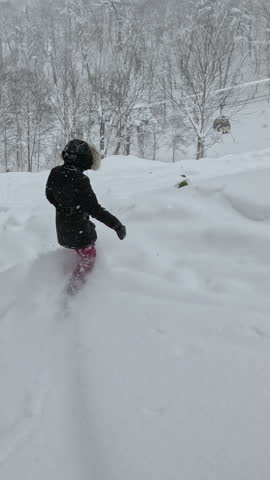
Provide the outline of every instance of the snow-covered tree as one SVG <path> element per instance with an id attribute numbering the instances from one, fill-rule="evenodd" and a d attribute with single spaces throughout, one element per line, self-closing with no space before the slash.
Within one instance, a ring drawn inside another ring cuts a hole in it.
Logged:
<path id="1" fill-rule="evenodd" d="M 193 130 L 197 140 L 197 159 L 205 157 L 205 140 L 212 128 L 213 122 L 216 116 L 230 112 L 235 94 L 233 88 L 239 80 L 245 57 L 238 57 L 238 38 L 242 23 L 242 12 L 232 8 L 229 2 L 222 2 L 214 0 L 197 1 L 195 7 L 186 25 L 180 25 L 172 41 L 166 45 L 166 52 L 167 80 L 165 84 L 166 91 L 169 95 L 175 110 L 185 115 Z"/>

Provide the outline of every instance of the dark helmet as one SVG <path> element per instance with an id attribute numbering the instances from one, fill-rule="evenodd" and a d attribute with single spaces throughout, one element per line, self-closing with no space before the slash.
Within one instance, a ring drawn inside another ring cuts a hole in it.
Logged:
<path id="1" fill-rule="evenodd" d="M 62 153 L 62 157 L 65 163 L 71 165 L 75 166 L 83 170 L 91 169 L 93 162 L 93 156 L 90 147 L 88 143 L 82 140 L 77 139 L 73 139 L 67 144 Z"/>
<path id="2" fill-rule="evenodd" d="M 99 169 L 101 161 L 101 156 L 94 145 L 89 144 L 82 140 L 76 139 L 72 139 L 66 146 L 62 153 L 62 157 L 65 163 L 66 164 L 75 166 L 82 170 L 86 170 L 90 169 L 95 170 Z"/>

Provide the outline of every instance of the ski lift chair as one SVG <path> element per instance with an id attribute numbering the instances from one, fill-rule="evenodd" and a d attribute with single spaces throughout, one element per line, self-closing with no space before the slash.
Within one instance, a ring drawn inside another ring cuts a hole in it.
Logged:
<path id="1" fill-rule="evenodd" d="M 149 123 L 149 115 L 146 113 L 144 113 L 141 118 L 142 123 L 146 125 L 150 124 Z"/>
<path id="2" fill-rule="evenodd" d="M 231 132 L 231 125 L 229 119 L 225 116 L 221 116 L 214 120 L 213 126 L 214 130 L 218 132 L 223 134 L 227 134 Z"/>

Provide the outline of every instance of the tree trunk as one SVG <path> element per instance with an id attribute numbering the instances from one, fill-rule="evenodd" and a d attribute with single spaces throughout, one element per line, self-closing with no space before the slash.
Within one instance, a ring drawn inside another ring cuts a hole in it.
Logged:
<path id="1" fill-rule="evenodd" d="M 27 125 L 27 156 L 28 172 L 30 172 L 32 171 L 31 158 L 31 154 L 30 137 L 30 112 L 28 112 Z"/>
<path id="2" fill-rule="evenodd" d="M 175 163 L 176 149 L 176 140 L 174 136 L 173 141 L 173 153 L 172 162 Z"/>
<path id="3" fill-rule="evenodd" d="M 156 160 L 157 144 L 157 135 L 156 130 L 155 128 L 154 135 L 153 150 L 153 160 Z"/>
<path id="4" fill-rule="evenodd" d="M 100 121 L 100 152 L 103 154 L 105 147 L 105 122 L 103 118 Z"/>
<path id="5" fill-rule="evenodd" d="M 137 135 L 139 151 L 139 154 L 140 158 L 144 158 L 144 132 L 139 131 Z"/>
<path id="6" fill-rule="evenodd" d="M 198 137 L 197 140 L 197 152 L 196 159 L 199 160 L 203 158 L 204 158 L 205 154 L 205 150 L 204 152 L 205 147 L 204 142 L 204 138 L 200 137 Z"/>
<path id="7" fill-rule="evenodd" d="M 125 155 L 129 156 L 130 155 L 131 145 L 131 138 L 130 131 L 127 135 L 126 140 L 125 151 Z"/>
<path id="8" fill-rule="evenodd" d="M 37 154 L 37 170 L 39 173 L 40 169 L 40 161 L 41 145 L 41 140 L 40 131 L 39 133 L 38 143 Z"/>
<path id="9" fill-rule="evenodd" d="M 118 139 L 116 147 L 114 153 L 114 155 L 119 155 L 121 146 L 121 139 Z"/>
<path id="10" fill-rule="evenodd" d="M 30 114 L 30 95 L 28 90 L 27 103 L 27 168 L 28 172 L 31 172 L 32 170 L 31 151 L 31 130 L 30 121 L 31 123 Z"/>
<path id="11" fill-rule="evenodd" d="M 7 128 L 5 123 L 4 128 L 4 155 L 5 161 L 4 159 L 5 163 L 5 170 L 7 173 L 9 169 L 8 168 L 8 156 L 7 139 Z"/>

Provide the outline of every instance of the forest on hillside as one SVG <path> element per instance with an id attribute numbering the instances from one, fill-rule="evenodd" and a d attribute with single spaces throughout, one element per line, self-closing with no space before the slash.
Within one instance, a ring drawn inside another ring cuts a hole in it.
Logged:
<path id="1" fill-rule="evenodd" d="M 135 1 L 121 0 L 35 0 L 26 4 L 6 0 L 0 2 L 0 160 L 2 171 L 33 171 L 52 166 L 57 162 L 64 143 L 71 138 L 79 137 L 96 144 L 103 154 L 137 154 L 144 158 L 155 159 L 160 148 L 170 148 L 174 153 L 181 150 L 186 144 L 194 144 L 195 155 L 199 159 L 207 155 L 207 145 L 215 141 L 219 133 L 213 129 L 213 122 L 218 118 L 231 119 L 248 100 L 236 86 L 253 80 L 270 77 L 270 8 L 268 2 L 257 0 L 141 0 Z"/>

